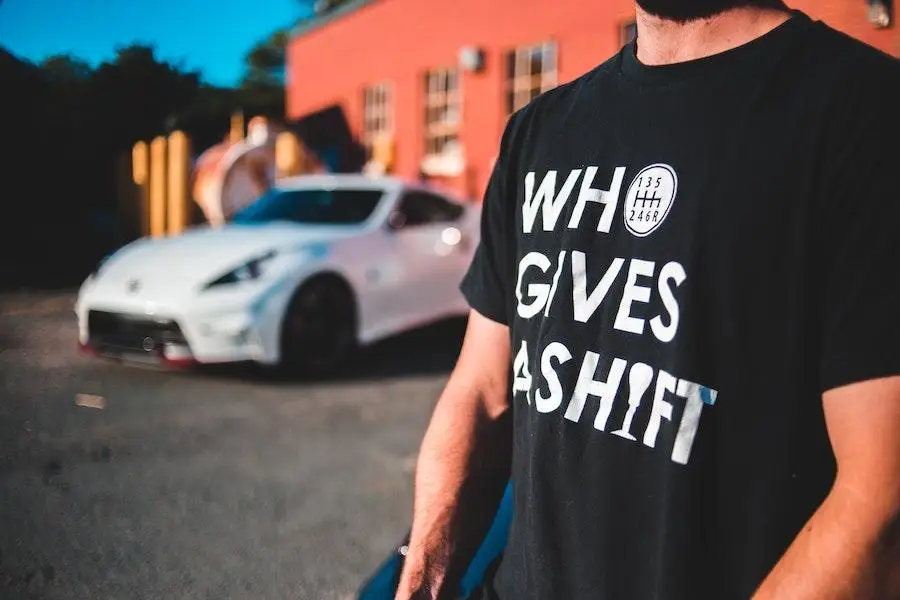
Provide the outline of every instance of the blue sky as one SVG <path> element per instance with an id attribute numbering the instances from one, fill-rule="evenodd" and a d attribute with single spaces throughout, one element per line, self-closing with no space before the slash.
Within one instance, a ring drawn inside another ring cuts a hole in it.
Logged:
<path id="1" fill-rule="evenodd" d="M 48 56 L 69 53 L 95 64 L 112 57 L 116 46 L 137 42 L 155 44 L 158 58 L 183 63 L 186 67 L 200 69 L 207 81 L 221 85 L 233 85 L 242 75 L 242 56 L 258 40 L 277 28 L 289 24 L 309 11 L 308 2 L 301 0 L 0 0 L 0 46 L 23 58 L 39 61 Z"/>

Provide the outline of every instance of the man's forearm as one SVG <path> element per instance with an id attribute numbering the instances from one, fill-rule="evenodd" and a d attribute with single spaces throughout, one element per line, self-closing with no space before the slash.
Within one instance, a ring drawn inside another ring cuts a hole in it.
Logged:
<path id="1" fill-rule="evenodd" d="M 511 448 L 511 428 L 508 414 L 489 414 L 474 396 L 478 392 L 451 383 L 439 401 L 421 446 L 415 482 L 415 505 L 411 536 L 397 599 L 425 599 L 454 597 L 450 589 L 462 575 L 463 565 L 477 549 L 491 522 L 509 475 Z"/>
<path id="2" fill-rule="evenodd" d="M 900 513 L 893 507 L 876 506 L 852 488 L 837 486 L 810 520 L 754 596 L 752 600 L 900 600 Z"/>

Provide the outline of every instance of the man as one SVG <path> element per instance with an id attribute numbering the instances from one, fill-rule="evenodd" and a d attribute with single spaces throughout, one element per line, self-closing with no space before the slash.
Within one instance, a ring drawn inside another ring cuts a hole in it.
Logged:
<path id="1" fill-rule="evenodd" d="M 595 70 L 538 98 L 509 121 L 485 200 L 481 243 L 462 287 L 473 308 L 459 361 L 435 410 L 420 451 L 411 539 L 397 599 L 448 597 L 481 536 L 510 473 L 515 507 L 509 540 L 497 573 L 485 583 L 484 598 L 639 600 L 882 600 L 900 597 L 900 237 L 900 69 L 898 62 L 777 3 L 747 0 L 638 0 L 638 39 Z"/>

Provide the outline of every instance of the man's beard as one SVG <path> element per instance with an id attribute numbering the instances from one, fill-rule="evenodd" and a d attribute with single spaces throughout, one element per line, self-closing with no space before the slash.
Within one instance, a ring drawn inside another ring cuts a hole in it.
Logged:
<path id="1" fill-rule="evenodd" d="M 743 7 L 778 8 L 784 8 L 782 0 L 637 0 L 637 4 L 647 13 L 664 19 L 679 22 L 686 22 L 711 17 L 731 9 Z"/>

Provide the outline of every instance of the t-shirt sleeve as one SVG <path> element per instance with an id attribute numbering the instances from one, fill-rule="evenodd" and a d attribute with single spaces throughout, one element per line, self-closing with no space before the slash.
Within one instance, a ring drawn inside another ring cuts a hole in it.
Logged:
<path id="1" fill-rule="evenodd" d="M 822 194 L 826 201 L 821 219 L 825 225 L 821 237 L 822 275 L 820 380 L 823 391 L 851 383 L 900 374 L 900 123 L 900 63 L 893 63 L 883 70 L 880 77 L 867 78 L 872 84 L 859 86 L 854 94 L 857 99 L 852 110 L 843 110 L 833 118 L 840 119 L 839 134 L 827 145 L 827 155 L 823 162 L 825 176 Z"/>
<path id="2" fill-rule="evenodd" d="M 482 205 L 479 242 L 470 265 L 461 283 L 460 288 L 470 307 L 479 313 L 496 322 L 507 325 L 511 323 L 511 275 L 514 217 L 512 210 L 515 200 L 515 185 L 510 183 L 510 166 L 509 147 L 516 117 L 510 119 L 503 136 L 499 154 L 492 171 L 484 196 Z"/>

